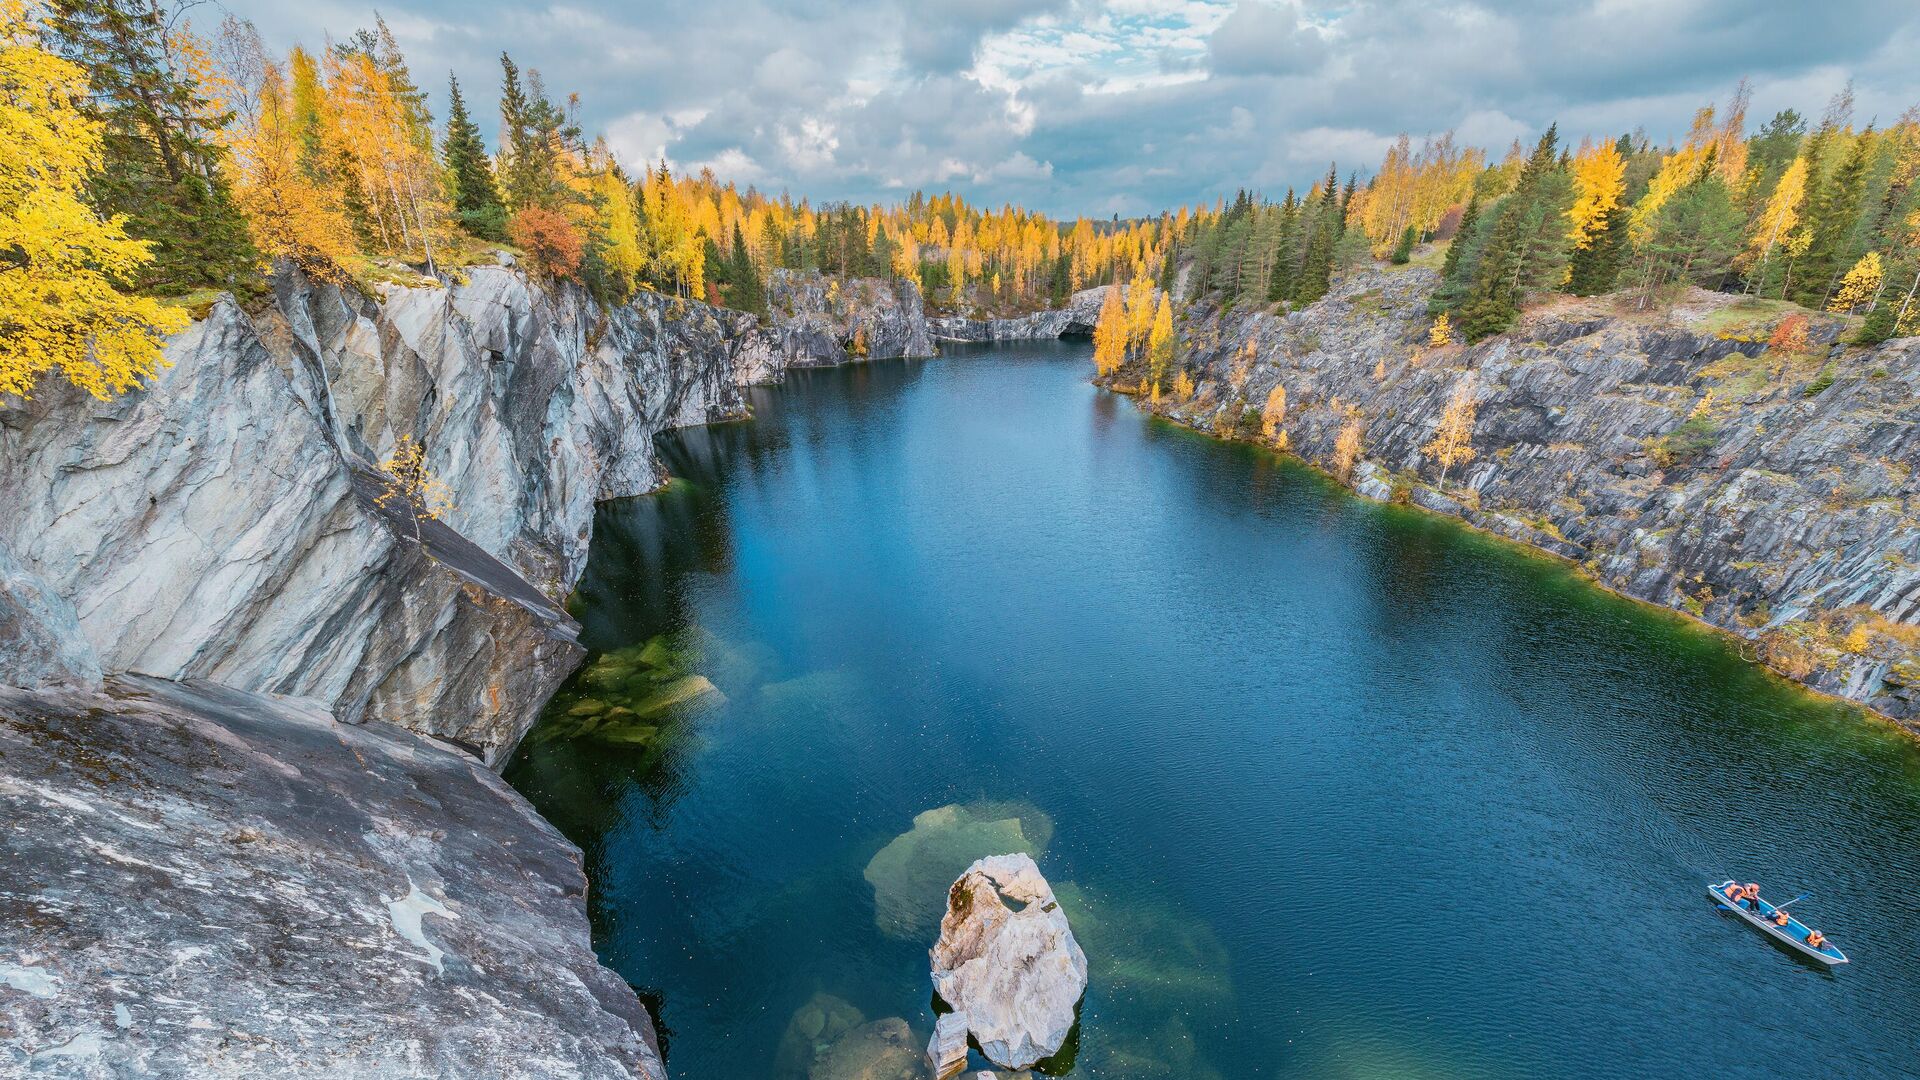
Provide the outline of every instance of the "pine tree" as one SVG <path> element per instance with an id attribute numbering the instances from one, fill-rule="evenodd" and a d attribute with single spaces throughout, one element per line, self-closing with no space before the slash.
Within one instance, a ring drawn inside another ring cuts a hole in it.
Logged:
<path id="1" fill-rule="evenodd" d="M 1740 249 L 1744 220 L 1719 174 L 1704 168 L 1696 180 L 1669 198 L 1651 220 L 1649 236 L 1639 245 L 1634 273 L 1636 287 L 1641 290 L 1640 305 L 1647 306 L 1658 289 L 1677 282 L 1715 287 L 1729 274 L 1732 258 Z"/>
<path id="2" fill-rule="evenodd" d="M 1293 301 L 1302 307 L 1323 298 L 1329 289 L 1335 249 L 1342 228 L 1337 171 L 1331 167 L 1304 227 L 1307 231 L 1305 254 L 1294 284 Z"/>
<path id="3" fill-rule="evenodd" d="M 1479 240 L 1477 233 L 1479 222 L 1480 199 L 1477 192 L 1470 195 L 1442 263 L 1441 282 L 1429 303 L 1429 312 L 1436 315 L 1454 308 L 1464 299 L 1471 286 L 1477 259 L 1467 257 L 1475 250 Z"/>
<path id="4" fill-rule="evenodd" d="M 152 260 L 137 268 L 130 284 L 163 295 L 205 287 L 234 287 L 258 260 L 221 169 L 224 156 L 214 135 L 229 119 L 210 99 L 181 52 L 191 44 L 169 27 L 164 9 L 145 0 L 56 0 L 49 26 L 57 51 L 89 73 L 91 87 L 86 115 L 103 125 L 102 166 L 88 181 L 88 201 L 105 216 L 123 215 L 127 235 L 151 242 Z"/>
<path id="5" fill-rule="evenodd" d="M 767 314 L 765 290 L 758 271 L 751 261 L 741 229 L 736 222 L 733 234 L 732 250 L 729 259 L 729 274 L 731 282 L 726 301 L 730 307 L 763 316 Z"/>
<path id="6" fill-rule="evenodd" d="M 499 242 L 505 240 L 506 215 L 504 206 L 478 126 L 470 119 L 457 79 L 450 76 L 450 101 L 446 134 L 443 145 L 443 160 L 451 181 L 454 209 L 464 230 L 477 238 Z"/>
<path id="7" fill-rule="evenodd" d="M 1548 128 L 1516 180 L 1514 191 L 1501 201 L 1498 216 L 1480 254 L 1473 291 L 1459 310 L 1459 329 L 1469 341 L 1476 341 L 1510 327 L 1526 294 L 1556 283 L 1568 249 L 1563 216 L 1573 196 L 1567 173 L 1558 166 L 1556 126 Z"/>
<path id="8" fill-rule="evenodd" d="M 540 129 L 551 107 L 549 103 L 535 99 L 523 85 L 519 69 L 504 51 L 501 56 L 503 74 L 501 106 L 502 121 L 500 147 L 502 162 L 499 179 L 506 206 L 514 212 L 533 207 L 544 207 L 551 199 L 555 173 L 554 147 Z"/>
<path id="9" fill-rule="evenodd" d="M 1416 241 L 1416 231 L 1413 225 L 1408 225 L 1404 231 L 1400 239 L 1396 244 L 1390 255 L 1390 263 L 1397 265 L 1404 265 L 1410 262 L 1412 251 Z"/>
<path id="10" fill-rule="evenodd" d="M 1809 307 L 1822 307 L 1849 264 L 1848 240 L 1853 231 L 1865 188 L 1871 145 L 1874 141 L 1870 128 L 1854 139 L 1846 156 L 1810 202 L 1808 221 L 1811 244 L 1795 271 L 1800 283 L 1793 298 Z"/>
<path id="11" fill-rule="evenodd" d="M 1267 299 L 1270 303 L 1292 299 L 1297 275 L 1300 219 L 1300 206 L 1293 189 L 1289 188 L 1278 214 L 1279 220 L 1272 262 Z"/>

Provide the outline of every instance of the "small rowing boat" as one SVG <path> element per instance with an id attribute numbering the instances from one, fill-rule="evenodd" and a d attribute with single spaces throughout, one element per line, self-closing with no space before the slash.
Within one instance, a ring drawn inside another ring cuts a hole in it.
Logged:
<path id="1" fill-rule="evenodd" d="M 1707 887 L 1708 893 L 1722 909 L 1731 911 L 1752 926 L 1796 953 L 1832 967 L 1849 962 L 1845 954 L 1830 942 L 1815 945 L 1808 943 L 1811 929 L 1789 915 L 1785 925 L 1777 925 L 1774 920 L 1784 907 L 1777 908 L 1760 898 L 1736 900 L 1728 898 L 1727 888 L 1737 884 L 1731 880 Z"/>

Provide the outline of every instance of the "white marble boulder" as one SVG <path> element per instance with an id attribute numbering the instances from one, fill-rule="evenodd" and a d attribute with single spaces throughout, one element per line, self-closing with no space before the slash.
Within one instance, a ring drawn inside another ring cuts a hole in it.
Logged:
<path id="1" fill-rule="evenodd" d="M 928 1049 L 939 1077 L 955 1076 L 965 1068 L 965 1037 L 969 1035 L 989 1060 L 1004 1068 L 1025 1069 L 1059 1052 L 1076 1022 L 1076 1008 L 1087 987 L 1087 961 L 1051 888 L 1028 854 L 1010 854 L 979 859 L 951 887 L 938 941 L 930 951 L 932 977 L 938 996 L 954 1010 L 940 1024 Z"/>

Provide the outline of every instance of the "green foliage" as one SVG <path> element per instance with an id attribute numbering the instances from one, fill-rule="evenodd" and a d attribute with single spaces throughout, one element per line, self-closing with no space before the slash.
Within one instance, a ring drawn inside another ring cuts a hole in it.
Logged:
<path id="1" fill-rule="evenodd" d="M 1703 175 L 1672 196 L 1655 215 L 1648 237 L 1636 254 L 1633 274 L 1635 286 L 1642 291 L 1643 302 L 1657 290 L 1671 284 L 1693 284 L 1715 288 L 1728 277 L 1733 256 L 1741 249 L 1744 219 L 1722 180 L 1712 173 L 1703 171 Z"/>
<path id="2" fill-rule="evenodd" d="M 1896 336 L 1897 311 L 1894 305 L 1881 301 L 1869 310 L 1861 326 L 1851 340 L 1855 345 L 1872 346 L 1880 344 Z"/>
<path id="3" fill-rule="evenodd" d="M 1515 184 L 1514 191 L 1500 202 L 1476 268 L 1472 292 L 1458 308 L 1458 329 L 1470 342 L 1507 329 L 1518 315 L 1520 303 L 1528 293 L 1556 285 L 1564 266 L 1569 245 L 1566 235 L 1565 213 L 1572 200 L 1571 181 L 1556 155 L 1557 129 L 1552 127 L 1542 136 Z"/>
<path id="4" fill-rule="evenodd" d="M 477 238 L 499 242 L 506 238 L 506 212 L 478 126 L 470 119 L 457 79 L 450 78 L 450 105 L 446 135 L 443 146 L 444 162 L 450 178 L 454 209 L 466 231 Z"/>
<path id="5" fill-rule="evenodd" d="M 89 72 L 91 96 L 83 111 L 105 125 L 101 166 L 88 183 L 87 198 L 101 215 L 123 215 L 125 233 L 150 242 L 153 257 L 127 284 L 152 294 L 175 295 L 206 287 L 235 288 L 258 259 L 222 169 L 225 154 L 213 137 L 229 116 L 219 113 L 168 47 L 165 9 L 137 0 L 57 0 L 50 21 L 54 48 Z"/>
<path id="6" fill-rule="evenodd" d="M 1807 223 L 1812 237 L 1811 245 L 1795 271 L 1794 299 L 1809 307 L 1822 308 L 1842 274 L 1851 266 L 1849 242 L 1865 189 L 1872 140 L 1870 129 L 1854 139 L 1846 157 L 1816 189 L 1812 189 L 1812 177 L 1818 174 L 1810 171 Z M 1825 127 L 1810 145 L 1809 158 L 1835 134 Z"/>
<path id="7" fill-rule="evenodd" d="M 532 207 L 557 211 L 570 200 L 571 194 L 560 173 L 560 150 L 579 141 L 580 131 L 548 97 L 538 71 L 529 70 L 523 85 L 520 70 L 504 51 L 501 55 L 503 78 L 501 103 L 503 164 L 500 180 L 507 208 L 515 212 Z"/>
<path id="8" fill-rule="evenodd" d="M 1651 457 L 1663 468 L 1681 467 L 1691 463 L 1714 446 L 1718 439 L 1719 423 L 1709 417 L 1703 415 L 1690 418 L 1674 430 L 1649 443 L 1648 450 Z"/>
<path id="9" fill-rule="evenodd" d="M 1593 237 L 1587 247 L 1575 249 L 1571 254 L 1567 291 L 1575 295 L 1590 296 L 1608 292 L 1613 289 L 1627 253 L 1630 211 L 1624 204 L 1610 211 L 1601 232 Z"/>
<path id="10" fill-rule="evenodd" d="M 1416 241 L 1416 230 L 1411 225 L 1406 228 L 1390 254 L 1390 263 L 1397 265 L 1404 265 L 1410 262 L 1414 245 Z"/>

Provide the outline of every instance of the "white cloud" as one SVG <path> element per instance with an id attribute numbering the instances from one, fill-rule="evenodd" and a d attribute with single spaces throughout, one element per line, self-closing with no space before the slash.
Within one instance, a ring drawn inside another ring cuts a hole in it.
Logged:
<path id="1" fill-rule="evenodd" d="M 602 129 L 625 162 L 667 160 L 820 201 L 878 199 L 890 186 L 957 186 L 984 204 L 1012 198 L 1056 214 L 1146 213 L 1255 186 L 1269 192 L 1310 185 L 1332 160 L 1364 174 L 1396 134 L 1455 131 L 1496 154 L 1556 121 L 1572 140 L 1643 127 L 1657 139 L 1682 131 L 1697 106 L 1726 96 L 1741 74 L 1755 74 L 1753 124 L 1788 106 L 1813 115 L 1848 76 L 1858 81 L 1860 119 L 1887 122 L 1920 96 L 1920 9 L 1909 0 L 1682 0 L 1601 0 L 1579 4 L 1494 0 L 857 0 L 829 6 L 802 0 L 703 0 L 702 4 L 636 7 L 607 0 L 382 0 L 381 8 L 406 51 L 417 81 L 439 94 L 444 71 L 456 70 L 490 145 L 502 47 L 524 68 L 539 68 L 556 98 L 578 90 L 589 134 Z M 371 11 L 339 0 L 292 5 L 262 0 L 224 0 L 280 46 L 338 40 L 371 21 Z"/>

